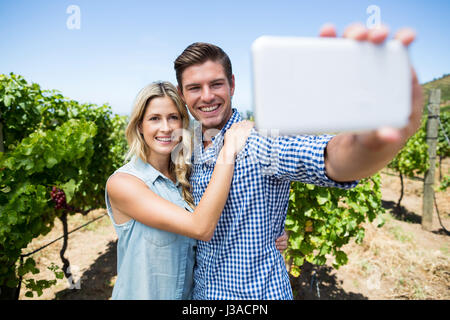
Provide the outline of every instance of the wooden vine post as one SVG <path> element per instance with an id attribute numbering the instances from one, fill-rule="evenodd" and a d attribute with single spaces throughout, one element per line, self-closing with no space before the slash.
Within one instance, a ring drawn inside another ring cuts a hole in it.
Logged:
<path id="1" fill-rule="evenodd" d="M 440 103 L 440 97 L 441 93 L 440 89 L 431 89 L 428 110 L 427 132 L 427 136 L 426 140 L 428 145 L 429 163 L 429 168 L 425 174 L 424 180 L 423 199 L 422 225 L 422 229 L 430 231 L 432 230 L 434 206 L 434 183 L 435 177 L 436 155 L 437 144 L 439 125 Z"/>

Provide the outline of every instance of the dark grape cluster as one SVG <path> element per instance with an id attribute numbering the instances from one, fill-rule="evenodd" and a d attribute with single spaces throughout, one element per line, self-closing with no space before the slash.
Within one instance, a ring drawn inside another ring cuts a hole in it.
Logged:
<path id="1" fill-rule="evenodd" d="M 54 202 L 55 202 L 55 209 L 67 209 L 68 207 L 66 201 L 66 199 L 65 192 L 59 188 L 53 187 L 51 193 L 51 197 Z"/>

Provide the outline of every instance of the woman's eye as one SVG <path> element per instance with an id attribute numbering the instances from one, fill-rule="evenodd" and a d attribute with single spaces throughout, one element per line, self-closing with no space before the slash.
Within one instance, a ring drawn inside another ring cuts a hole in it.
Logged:
<path id="1" fill-rule="evenodd" d="M 153 121 L 154 121 L 159 119 L 156 117 L 152 117 L 148 120 Z"/>

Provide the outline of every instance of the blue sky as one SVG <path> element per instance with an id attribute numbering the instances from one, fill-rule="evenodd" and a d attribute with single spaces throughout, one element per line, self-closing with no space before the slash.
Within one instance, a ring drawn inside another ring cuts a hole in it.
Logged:
<path id="1" fill-rule="evenodd" d="M 158 80 L 176 82 L 172 62 L 188 45 L 196 41 L 211 42 L 223 48 L 231 58 L 236 79 L 236 89 L 232 104 L 241 111 L 250 110 L 252 103 L 251 90 L 250 47 L 253 40 L 264 34 L 287 36 L 316 36 L 322 24 L 333 21 L 341 35 L 347 24 L 358 21 L 365 24 L 370 15 L 365 12 L 369 4 L 380 7 L 381 21 L 389 26 L 392 34 L 400 27 L 409 26 L 417 31 L 417 39 L 410 48 L 410 57 L 422 83 L 450 72 L 450 18 L 450 1 L 424 0 L 367 1 L 359 0 L 322 1 L 280 0 L 239 0 L 217 1 L 189 0 L 157 1 L 119 0 L 115 1 L 97 0 L 0 0 L 0 73 L 12 72 L 23 75 L 28 81 L 37 82 L 45 89 L 57 89 L 71 99 L 99 104 L 107 103 L 111 105 L 114 112 L 125 115 L 130 113 L 133 101 L 138 91 L 148 83 Z M 65 12 L 71 4 L 80 8 L 80 29 L 69 29 L 66 23 L 72 14 Z"/>

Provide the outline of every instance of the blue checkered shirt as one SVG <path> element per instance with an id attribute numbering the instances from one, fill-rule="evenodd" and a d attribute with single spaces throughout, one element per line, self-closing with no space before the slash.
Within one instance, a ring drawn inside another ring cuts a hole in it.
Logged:
<path id="1" fill-rule="evenodd" d="M 212 239 L 208 242 L 198 241 L 194 282 L 193 299 L 293 299 L 288 273 L 282 256 L 275 246 L 275 240 L 283 233 L 289 198 L 290 181 L 299 181 L 320 186 L 346 188 L 356 187 L 357 182 L 347 183 L 338 183 L 329 179 L 325 174 L 324 161 L 324 150 L 332 135 L 312 136 L 271 136 L 260 134 L 253 129 L 243 150 L 238 154 L 230 193 Z M 205 150 L 202 143 L 201 126 L 197 123 L 194 133 L 193 169 L 190 181 L 193 187 L 194 201 L 198 204 L 210 180 L 219 151 L 223 144 L 224 133 L 232 124 L 242 120 L 240 115 L 234 108 L 232 116 L 222 130 L 212 137 L 212 144 Z"/>

